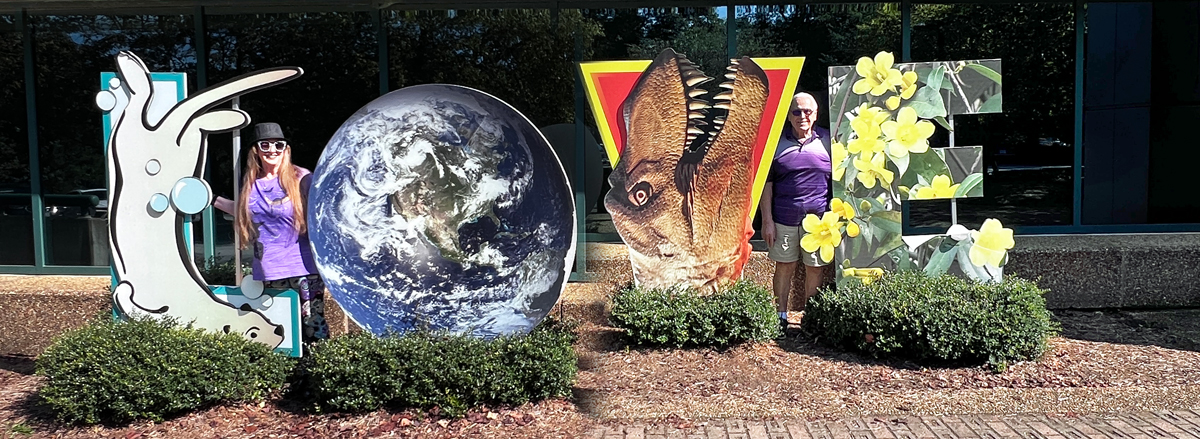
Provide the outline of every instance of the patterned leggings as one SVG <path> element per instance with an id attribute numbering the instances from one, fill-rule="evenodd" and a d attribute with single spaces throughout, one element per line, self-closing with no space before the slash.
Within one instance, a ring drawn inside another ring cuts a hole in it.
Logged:
<path id="1" fill-rule="evenodd" d="M 324 298 L 325 292 L 324 282 L 317 273 L 304 276 L 267 281 L 263 284 L 268 288 L 281 289 L 292 289 L 298 291 L 300 298 L 300 310 L 302 326 L 302 342 L 310 343 L 319 339 L 329 339 L 329 329 L 324 314 Z"/>

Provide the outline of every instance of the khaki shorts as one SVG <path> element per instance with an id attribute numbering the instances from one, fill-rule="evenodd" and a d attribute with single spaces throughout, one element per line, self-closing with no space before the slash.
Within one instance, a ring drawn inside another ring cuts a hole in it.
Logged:
<path id="1" fill-rule="evenodd" d="M 804 233 L 798 226 L 787 226 L 775 222 L 776 237 L 774 242 L 768 252 L 768 257 L 773 261 L 785 263 L 794 262 L 801 259 L 805 266 L 818 267 L 828 265 L 828 263 L 821 262 L 819 256 L 819 249 L 814 252 L 805 252 L 800 245 L 800 239 Z"/>

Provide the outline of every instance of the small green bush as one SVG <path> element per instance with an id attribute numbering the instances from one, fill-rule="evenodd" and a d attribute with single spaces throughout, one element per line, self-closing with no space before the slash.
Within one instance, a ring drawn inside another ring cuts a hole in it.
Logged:
<path id="1" fill-rule="evenodd" d="M 1059 329 L 1045 306 L 1044 292 L 1033 282 L 1012 277 L 997 283 L 980 283 L 948 275 L 928 277 L 918 270 L 886 274 L 882 279 L 867 285 L 856 279 L 834 290 L 824 290 L 809 302 L 804 322 L 806 329 L 816 332 L 827 344 L 866 352 L 878 356 L 896 356 L 919 360 L 958 362 L 987 362 L 994 370 L 1003 371 L 1010 361 L 1038 359 L 1048 348 L 1048 339 Z"/>
<path id="2" fill-rule="evenodd" d="M 778 315 L 774 306 L 772 293 L 766 288 L 748 281 L 741 281 L 711 295 L 702 295 L 692 289 L 655 289 L 630 286 L 618 291 L 613 297 L 613 306 L 610 319 L 615 326 L 624 329 L 627 336 L 634 344 L 677 347 L 692 346 L 723 346 L 746 341 L 760 341 L 775 338 L 779 332 Z"/>
<path id="3" fill-rule="evenodd" d="M 201 275 L 209 285 L 236 285 L 236 278 L 237 268 L 234 262 L 233 258 L 221 258 L 211 257 L 204 261 L 203 266 L 197 267 Z M 243 275 L 249 275 L 250 273 L 248 264 L 243 263 Z"/>
<path id="4" fill-rule="evenodd" d="M 449 416 L 462 416 L 472 407 L 484 404 L 519 404 L 569 394 L 577 372 L 576 357 L 572 344 L 575 338 L 568 328 L 548 320 L 525 336 L 508 336 L 487 340 L 466 336 L 417 331 L 394 337 L 378 338 L 364 332 L 333 339 L 315 346 L 311 353 L 302 359 L 292 388 L 293 396 L 304 401 L 315 411 L 364 412 L 386 407 L 403 408 L 438 408 Z"/>
<path id="5" fill-rule="evenodd" d="M 123 322 L 105 318 L 59 336 L 36 361 L 36 372 L 48 378 L 38 393 L 54 410 L 60 420 L 75 423 L 122 423 L 138 419 L 162 420 L 168 416 L 222 402 L 259 400 L 282 387 L 293 362 L 259 343 L 252 342 L 238 335 L 220 334 L 179 327 L 172 321 L 134 320 Z"/>

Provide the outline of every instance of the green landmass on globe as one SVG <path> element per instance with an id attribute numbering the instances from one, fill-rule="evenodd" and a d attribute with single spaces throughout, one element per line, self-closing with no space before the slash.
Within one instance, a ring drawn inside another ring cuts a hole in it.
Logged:
<path id="1" fill-rule="evenodd" d="M 481 196 L 481 190 L 488 187 L 479 183 L 484 180 L 483 170 L 494 170 L 503 158 L 501 154 L 488 154 L 492 151 L 486 144 L 490 139 L 480 137 L 493 137 L 482 133 L 463 133 L 459 135 L 478 135 L 471 138 L 472 156 L 482 166 L 467 168 L 461 165 L 467 162 L 467 152 L 461 148 L 436 147 L 442 143 L 427 135 L 417 135 L 435 146 L 422 162 L 411 169 L 424 177 L 411 184 L 405 186 L 391 195 L 392 210 L 411 222 L 423 217 L 423 231 L 426 239 L 439 250 L 443 258 L 460 263 L 467 262 L 469 258 L 460 245 L 458 229 L 462 224 L 486 217 L 498 225 L 500 221 L 493 211 L 491 203 L 471 202 L 491 198 Z"/>

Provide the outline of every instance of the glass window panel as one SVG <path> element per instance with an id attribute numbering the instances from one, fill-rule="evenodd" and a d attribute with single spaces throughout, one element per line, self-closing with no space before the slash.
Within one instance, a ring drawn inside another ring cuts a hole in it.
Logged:
<path id="1" fill-rule="evenodd" d="M 1195 68 L 1200 57 L 1200 2 L 1154 2 L 1153 7 L 1151 38 L 1152 42 L 1150 74 L 1151 102 L 1148 130 L 1149 134 L 1148 205 L 1147 223 L 1200 223 L 1200 197 L 1182 195 L 1195 185 L 1195 175 L 1192 166 L 1200 161 L 1200 148 L 1196 148 L 1194 136 L 1189 129 L 1182 129 L 1200 118 L 1200 70 Z M 1120 191 L 1122 184 L 1113 185 Z"/>
<path id="2" fill-rule="evenodd" d="M 737 49 L 738 55 L 761 56 L 802 56 L 806 58 L 796 90 L 812 93 L 820 106 L 818 126 L 829 127 L 828 96 L 828 67 L 838 65 L 853 65 L 861 56 L 871 56 L 880 51 L 891 51 L 899 61 L 901 49 L 901 15 L 898 3 L 872 3 L 868 4 L 810 4 L 779 6 L 737 6 L 738 23 Z"/>
<path id="3" fill-rule="evenodd" d="M 728 64 L 727 7 L 695 7 L 689 8 L 593 9 L 583 11 L 584 16 L 601 27 L 602 33 L 593 40 L 585 52 L 583 61 L 654 59 L 663 49 L 670 48 L 684 55 L 710 76 L 722 73 Z M 596 205 L 588 214 L 586 232 L 596 234 L 588 240 L 620 241 L 610 215 L 604 210 L 603 199 L 609 189 L 607 181 L 612 168 L 606 156 L 601 156 L 603 179 Z M 597 140 L 601 139 L 589 108 L 586 121 L 590 131 Z M 715 90 L 718 82 L 712 81 L 702 86 Z"/>
<path id="4" fill-rule="evenodd" d="M 508 10 L 424 11 L 389 11 L 386 20 L 390 56 L 389 77 L 392 90 L 419 84 L 442 83 L 471 87 L 493 95 L 511 105 L 540 127 L 574 121 L 575 51 L 575 35 L 589 42 L 599 31 L 599 27 L 575 10 L 564 10 L 553 13 L 545 9 L 513 9 Z"/>
<path id="5" fill-rule="evenodd" d="M 93 16 L 40 16 L 30 18 L 34 33 L 37 93 L 39 156 L 42 196 L 57 196 L 46 205 L 45 240 L 47 265 L 109 265 L 105 205 L 77 202 L 83 198 L 56 197 L 63 195 L 96 195 L 99 200 L 107 199 L 101 112 L 94 105 L 101 72 L 116 70 L 115 55 L 121 50 L 130 50 L 142 58 L 152 72 L 186 72 L 191 79 L 195 74 L 195 56 L 192 44 L 193 26 L 190 16 L 156 16 L 152 15 L 118 16 L 97 15 Z"/>
<path id="6" fill-rule="evenodd" d="M 986 218 L 998 218 L 1007 226 L 1071 225 L 1073 220 L 1074 94 L 1075 15 L 1071 3 L 1022 3 L 1018 4 L 919 4 L 914 6 L 912 21 L 912 56 L 914 61 L 942 61 L 1002 58 L 1004 81 L 1003 114 L 955 116 L 955 146 L 983 145 L 985 157 L 984 197 L 963 199 L 957 202 L 958 221 L 970 228 L 978 228 Z M 946 200 L 910 202 L 908 226 L 944 229 L 950 226 L 950 202 Z M 930 141 L 936 146 L 947 141 L 943 129 L 940 138 Z"/>
<path id="7" fill-rule="evenodd" d="M 602 30 L 597 20 L 578 10 L 512 9 L 508 10 L 423 11 L 390 11 L 385 17 L 390 55 L 389 88 L 396 89 L 426 83 L 445 83 L 471 87 L 493 95 L 511 105 L 530 119 L 539 128 L 574 123 L 577 107 L 587 111 L 586 102 L 575 100 L 576 72 L 576 57 L 590 58 L 593 42 Z M 573 136 L 565 142 L 555 143 L 554 136 L 550 136 L 569 177 L 574 181 L 576 148 Z M 582 178 L 591 179 L 591 188 L 599 185 L 601 155 L 594 151 L 586 156 L 596 163 L 585 166 Z M 568 133 L 571 127 L 554 127 Z"/>
<path id="8" fill-rule="evenodd" d="M 289 82 L 243 95 L 239 107 L 250 115 L 252 125 L 241 131 L 243 160 L 253 141 L 253 124 L 273 121 L 280 124 L 293 147 L 293 162 L 310 170 L 314 168 L 327 142 L 348 116 L 379 95 L 378 62 L 376 35 L 369 13 L 360 12 L 217 15 L 207 17 L 208 55 L 207 75 L 210 85 L 258 70 L 281 66 L 300 66 L 304 71 L 303 75 Z M 232 199 L 234 176 L 231 145 L 232 135 L 226 134 L 210 137 L 209 166 L 214 194 Z M 217 210 L 214 227 L 217 259 L 231 258 L 234 250 L 233 224 Z"/>
<path id="9" fill-rule="evenodd" d="M 0 142 L 0 230 L 5 230 L 0 235 L 0 265 L 34 265 L 32 216 L 30 212 L 30 180 L 23 56 L 21 29 L 16 27 L 15 17 L 10 15 L 0 15 L 0 85 Z"/>

